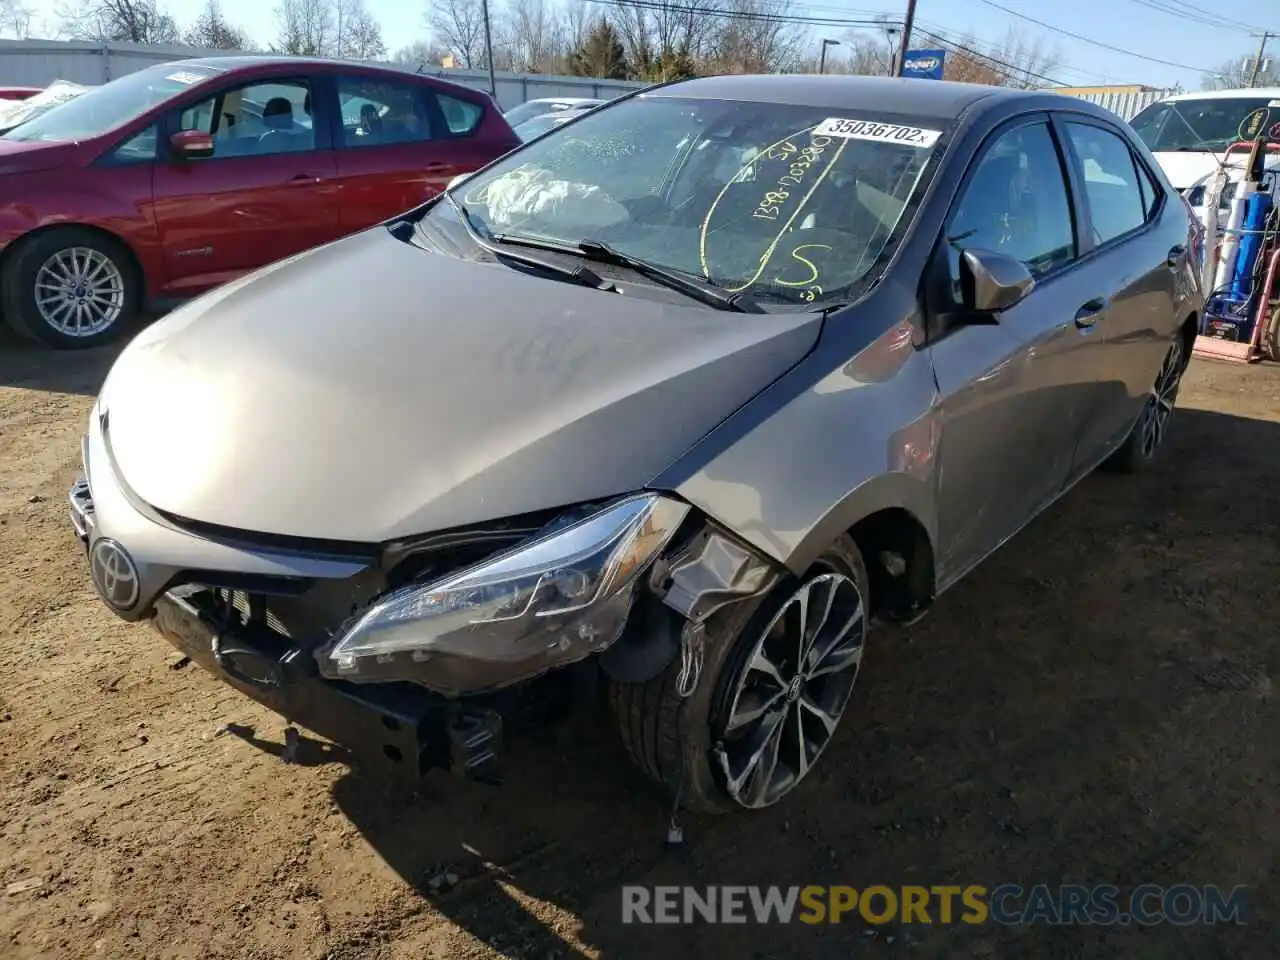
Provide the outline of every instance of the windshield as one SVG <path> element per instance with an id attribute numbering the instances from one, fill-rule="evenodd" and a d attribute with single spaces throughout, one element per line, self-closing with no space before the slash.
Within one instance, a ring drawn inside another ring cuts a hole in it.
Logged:
<path id="1" fill-rule="evenodd" d="M 507 111 L 504 115 L 509 124 L 513 127 L 539 116 L 569 108 L 573 104 L 566 101 L 529 101 Z"/>
<path id="2" fill-rule="evenodd" d="M 582 117 L 564 131 L 530 145 L 461 184 L 454 193 L 476 228 L 498 239 L 513 235 L 576 248 L 584 240 L 600 241 L 627 256 L 708 281 L 729 292 L 747 292 L 758 300 L 802 304 L 841 299 L 869 272 L 888 243 L 904 226 L 902 214 L 917 187 L 944 122 L 781 104 L 639 96 Z M 432 216 L 449 217 L 446 205 L 434 208 Z"/>
<path id="3" fill-rule="evenodd" d="M 530 140 L 566 122 L 572 118 L 561 116 L 540 116 L 520 124 L 514 128 L 514 132 L 524 141 Z"/>
<path id="4" fill-rule="evenodd" d="M 149 109 L 217 73 L 213 68 L 177 63 L 148 68 L 122 77 L 99 87 L 94 87 L 38 116 L 31 118 L 3 136 L 9 140 L 62 142 L 82 140 L 103 134 L 135 118 Z"/>
<path id="5" fill-rule="evenodd" d="M 1130 123 L 1139 137 L 1151 151 L 1220 151 L 1239 139 L 1255 139 L 1257 133 L 1241 129 L 1254 112 L 1268 109 L 1269 97 L 1243 97 L 1188 99 L 1156 103 L 1140 112 Z M 1280 108 L 1270 110 L 1270 117 L 1264 121 L 1273 139 L 1280 135 Z"/>

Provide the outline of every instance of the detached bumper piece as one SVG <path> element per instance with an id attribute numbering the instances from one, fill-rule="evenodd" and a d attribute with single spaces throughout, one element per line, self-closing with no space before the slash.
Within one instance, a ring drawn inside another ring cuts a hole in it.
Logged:
<path id="1" fill-rule="evenodd" d="M 68 494 L 70 516 L 73 527 L 77 536 L 85 547 L 88 547 L 90 536 L 95 520 L 92 498 L 87 480 L 82 474 L 76 480 Z"/>
<path id="2" fill-rule="evenodd" d="M 448 769 L 484 782 L 498 782 L 504 715 L 489 703 L 449 700 L 410 683 L 356 684 L 319 677 L 312 653 L 290 643 L 276 631 L 251 623 L 226 623 L 217 590 L 186 587 L 168 592 L 157 604 L 153 623 L 159 632 L 189 658 L 214 675 L 284 717 L 352 751 L 361 762 L 380 771 L 414 779 L 432 769 Z"/>

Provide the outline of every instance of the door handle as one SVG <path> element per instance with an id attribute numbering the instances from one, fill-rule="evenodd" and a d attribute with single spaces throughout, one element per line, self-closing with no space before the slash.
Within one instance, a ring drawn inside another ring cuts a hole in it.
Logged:
<path id="1" fill-rule="evenodd" d="M 1092 328 L 1096 323 L 1099 316 L 1105 311 L 1108 304 L 1105 298 L 1095 298 L 1082 305 L 1076 313 L 1074 319 L 1076 327 L 1080 329 Z"/>
<path id="2" fill-rule="evenodd" d="M 444 169 L 449 165 L 441 161 L 432 161 L 426 163 L 423 168 L 423 171 L 430 172 L 438 171 Z"/>
<path id="3" fill-rule="evenodd" d="M 1166 261 L 1166 267 L 1175 268 L 1185 252 L 1185 245 L 1179 244 L 1174 246 L 1169 250 Z"/>
<path id="4" fill-rule="evenodd" d="M 289 179 L 288 184 L 296 186 L 318 184 L 322 181 L 320 177 L 312 175 L 299 173 Z"/>

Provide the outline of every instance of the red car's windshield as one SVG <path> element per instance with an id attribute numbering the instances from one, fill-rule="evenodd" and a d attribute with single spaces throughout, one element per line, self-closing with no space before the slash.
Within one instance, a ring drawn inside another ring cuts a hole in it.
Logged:
<path id="1" fill-rule="evenodd" d="M 4 135 L 8 140 L 66 142 L 95 137 L 130 121 L 156 105 L 215 75 L 218 70 L 198 64 L 171 63 L 141 70 L 85 92 L 27 121 Z"/>

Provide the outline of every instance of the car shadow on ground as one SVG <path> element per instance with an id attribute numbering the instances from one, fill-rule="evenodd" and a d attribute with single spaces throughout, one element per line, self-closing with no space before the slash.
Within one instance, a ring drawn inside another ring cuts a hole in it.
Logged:
<path id="1" fill-rule="evenodd" d="M 434 774 L 411 788 L 351 770 L 333 788 L 340 809 L 408 886 L 376 924 L 401 947 L 434 956 L 440 914 L 498 952 L 521 957 L 780 956 L 839 957 L 911 946 L 916 957 L 1265 957 L 1277 940 L 1280 903 L 1268 880 L 1277 844 L 1271 787 L 1280 764 L 1280 709 L 1270 690 L 1280 666 L 1273 616 L 1257 606 L 1280 579 L 1280 424 L 1184 409 L 1158 468 L 1138 477 L 1091 476 L 939 601 L 929 617 L 909 630 L 887 627 L 874 632 L 861 690 L 824 761 L 797 795 L 764 812 L 720 818 L 682 817 L 686 844 L 665 849 L 667 810 L 624 761 L 605 713 L 537 732 L 512 755 L 505 787 L 485 787 Z M 1246 925 L 1132 928 L 1035 925 L 869 923 L 855 912 L 838 925 L 638 926 L 621 923 L 623 884 L 958 885 L 1040 884 L 1245 884 L 1254 889 L 1253 917 Z M 580 926 L 565 930 L 562 910 L 580 918 Z"/>
<path id="2" fill-rule="evenodd" d="M 110 345 L 82 350 L 58 350 L 17 340 L 10 335 L 0 333 L 0 388 L 12 388 L 87 396 L 96 396 L 111 366 L 127 341 L 118 342 Z"/>

